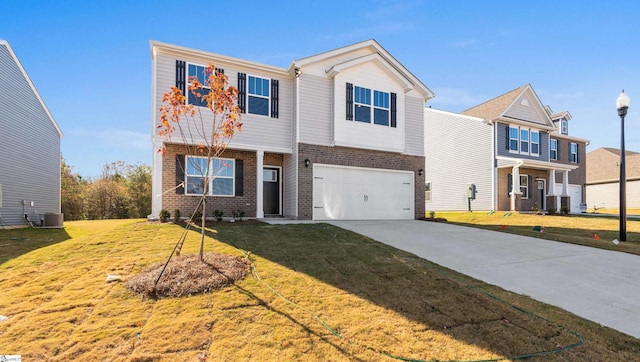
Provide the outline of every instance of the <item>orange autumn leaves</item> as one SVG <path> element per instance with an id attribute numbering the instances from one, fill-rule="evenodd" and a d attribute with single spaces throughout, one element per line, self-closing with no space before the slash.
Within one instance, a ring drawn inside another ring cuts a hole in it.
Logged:
<path id="1" fill-rule="evenodd" d="M 178 87 L 173 86 L 169 92 L 163 94 L 162 103 L 160 109 L 160 122 L 158 126 L 158 135 L 162 136 L 169 141 L 174 132 L 178 130 L 186 143 L 196 144 L 199 151 L 203 153 L 206 148 L 212 148 L 218 151 L 222 150 L 235 133 L 242 131 L 242 124 L 240 114 L 240 109 L 237 104 L 238 96 L 237 87 L 229 86 L 227 75 L 217 71 L 213 65 L 209 64 L 204 70 L 204 84 L 196 76 L 190 76 L 188 90 L 192 95 L 200 100 L 203 107 L 197 107 L 187 103 L 187 98 Z M 212 124 L 204 121 L 203 106 L 210 111 L 213 116 Z M 167 151 L 163 146 L 159 151 L 164 155 Z"/>

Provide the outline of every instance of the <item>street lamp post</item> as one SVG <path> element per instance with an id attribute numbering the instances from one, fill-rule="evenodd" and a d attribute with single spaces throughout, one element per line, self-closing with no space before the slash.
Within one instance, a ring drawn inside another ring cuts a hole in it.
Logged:
<path id="1" fill-rule="evenodd" d="M 620 226 L 619 237 L 620 241 L 626 241 L 626 177 L 625 154 L 624 120 L 630 103 L 630 99 L 623 91 L 617 99 L 616 105 L 621 121 L 621 137 L 620 160 L 620 188 L 619 193 L 620 211 Z"/>

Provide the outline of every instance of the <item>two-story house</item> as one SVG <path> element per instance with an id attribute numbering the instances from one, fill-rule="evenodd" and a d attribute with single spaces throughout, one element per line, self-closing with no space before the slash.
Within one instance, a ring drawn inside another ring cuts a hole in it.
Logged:
<path id="1" fill-rule="evenodd" d="M 56 227 L 62 225 L 60 180 L 61 154 L 61 143 L 62 132 L 21 63 L 7 41 L 0 39 L 0 124 L 2 128 L 0 132 L 0 226 L 9 225 L 27 225 L 27 219 L 40 226 L 51 226 Z"/>
<path id="2" fill-rule="evenodd" d="M 184 216 L 193 211 L 199 201 L 198 187 L 191 187 L 199 180 L 188 165 L 199 162 L 198 155 L 186 154 L 180 146 L 181 138 L 174 136 L 169 143 L 156 133 L 162 96 L 173 85 L 187 90 L 186 82 L 203 67 L 210 63 L 227 76 L 231 84 L 238 87 L 243 129 L 233 137 L 220 162 L 215 159 L 211 169 L 219 168 L 207 199 L 212 202 L 209 210 L 218 209 L 229 215 L 236 210 L 243 210 L 248 217 L 283 216 L 301 219 L 327 220 L 332 219 L 412 219 L 424 216 L 424 103 L 434 95 L 427 87 L 374 40 L 370 40 L 293 61 L 287 69 L 164 43 L 151 41 L 152 73 L 152 138 L 154 151 L 165 146 L 166 155 L 154 152 L 152 217 L 156 217 L 163 208 L 171 212 L 178 208 Z M 187 102 L 197 102 L 188 96 Z"/>
<path id="3" fill-rule="evenodd" d="M 569 135 L 571 115 L 567 112 L 553 113 L 549 107 L 544 107 L 532 87 L 527 84 L 458 114 L 429 108 L 425 109 L 426 199 L 426 211 L 461 210 L 503 210 L 517 211 L 554 210 L 559 212 L 565 207 L 572 212 L 580 212 L 580 205 L 584 202 L 585 166 L 585 148 L 589 141 Z"/>

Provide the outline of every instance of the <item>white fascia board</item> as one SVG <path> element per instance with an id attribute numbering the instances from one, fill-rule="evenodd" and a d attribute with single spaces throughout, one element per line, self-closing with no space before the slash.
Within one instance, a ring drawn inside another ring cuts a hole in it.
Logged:
<path id="1" fill-rule="evenodd" d="M 62 138 L 64 134 L 52 115 L 49 110 L 45 103 L 41 97 L 35 86 L 19 60 L 8 42 L 8 41 L 0 39 L 0 45 L 5 45 L 14 61 L 20 70 L 25 79 L 36 97 L 61 138 Z"/>
<path id="2" fill-rule="evenodd" d="M 175 45 L 151 40 L 150 44 L 152 55 L 154 51 L 176 55 L 191 58 L 201 58 L 204 63 L 210 62 L 212 60 L 217 60 L 228 63 L 231 63 L 243 69 L 254 70 L 262 72 L 269 72 L 284 77 L 290 76 L 291 74 L 287 69 L 246 60 L 213 53 Z"/>
<path id="3" fill-rule="evenodd" d="M 413 89 L 413 84 L 405 77 L 395 69 L 388 64 L 378 53 L 373 53 L 371 54 L 354 59 L 335 65 L 326 71 L 329 78 L 333 78 L 341 71 L 370 62 L 374 62 L 381 66 L 390 77 L 402 84 L 405 93 Z"/>

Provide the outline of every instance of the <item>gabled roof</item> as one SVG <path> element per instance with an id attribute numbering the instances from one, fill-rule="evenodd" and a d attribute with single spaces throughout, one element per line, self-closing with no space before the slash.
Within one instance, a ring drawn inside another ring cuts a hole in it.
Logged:
<path id="1" fill-rule="evenodd" d="M 500 120 L 511 123 L 525 125 L 529 125 L 534 124 L 536 127 L 552 131 L 557 129 L 551 119 L 547 108 L 542 105 L 539 98 L 529 83 L 465 111 L 462 114 L 483 118 L 488 121 L 495 121 Z"/>
<path id="2" fill-rule="evenodd" d="M 620 149 L 616 148 L 603 147 L 602 149 L 607 151 L 618 156 L 621 154 Z M 629 156 L 636 155 L 640 154 L 639 152 L 625 150 L 625 155 Z M 594 152 L 598 150 L 595 150 L 591 152 Z"/>
<path id="3" fill-rule="evenodd" d="M 354 59 L 337 61 L 331 68 L 326 70 L 327 74 L 331 76 L 340 71 L 367 61 L 374 61 L 386 68 L 388 73 L 397 80 L 405 84 L 405 90 L 410 89 L 414 89 L 424 96 L 426 100 L 434 97 L 434 93 L 421 81 L 399 62 L 374 39 L 364 41 L 318 54 L 293 61 L 288 69 L 291 70 L 331 58 L 339 59 L 343 55 L 349 53 L 368 48 L 371 53 L 367 55 Z"/>
<path id="4" fill-rule="evenodd" d="M 59 126 L 51 114 L 48 108 L 44 102 L 36 88 L 14 52 L 11 47 L 8 41 L 0 39 L 0 46 L 5 46 L 17 66 L 21 72 L 26 81 L 41 105 L 47 116 L 52 123 L 54 127 L 61 137 L 63 136 L 63 133 Z"/>

